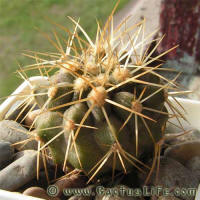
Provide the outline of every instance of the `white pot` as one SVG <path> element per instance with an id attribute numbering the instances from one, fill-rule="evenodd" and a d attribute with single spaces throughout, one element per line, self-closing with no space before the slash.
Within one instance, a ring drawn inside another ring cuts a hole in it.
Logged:
<path id="1" fill-rule="evenodd" d="M 45 199 L 37 198 L 33 197 L 24 195 L 19 193 L 11 192 L 3 190 L 0 190 L 0 199 L 3 200 L 43 200 Z"/>

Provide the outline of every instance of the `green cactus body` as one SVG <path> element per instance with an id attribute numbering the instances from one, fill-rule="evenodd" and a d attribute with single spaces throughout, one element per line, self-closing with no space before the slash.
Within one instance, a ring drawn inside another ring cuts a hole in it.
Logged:
<path id="1" fill-rule="evenodd" d="M 63 132 L 63 128 L 57 127 L 62 125 L 63 118 L 57 113 L 55 112 L 47 112 L 38 116 L 37 120 L 36 120 L 37 134 L 41 142 L 46 143 L 56 136 L 59 133 Z M 66 144 L 65 140 L 64 135 L 61 135 L 58 137 L 49 144 L 49 147 L 55 163 L 60 164 L 62 164 L 64 159 L 63 159 L 65 155 Z"/>
<path id="2" fill-rule="evenodd" d="M 49 144 L 54 160 L 59 163 L 64 163 L 66 157 L 65 154 L 68 146 L 68 151 L 67 160 L 73 167 L 81 169 L 87 174 L 106 154 L 107 156 L 102 162 L 106 161 L 102 167 L 98 171 L 98 173 L 112 170 L 113 166 L 113 159 L 115 155 L 115 164 L 114 168 L 117 170 L 131 170 L 133 166 L 128 158 L 126 152 L 133 157 L 139 159 L 141 155 L 149 151 L 154 152 L 154 145 L 162 138 L 163 134 L 162 128 L 165 124 L 168 116 L 148 110 L 144 108 L 152 108 L 161 111 L 165 109 L 164 104 L 165 99 L 163 89 L 156 93 L 158 87 L 128 82 L 110 93 L 106 92 L 112 87 L 108 85 L 118 85 L 131 78 L 131 74 L 129 69 L 120 69 L 118 64 L 111 68 L 109 73 L 105 70 L 106 80 L 104 84 L 109 84 L 101 87 L 100 83 L 92 84 L 95 77 L 99 76 L 102 72 L 96 73 L 92 67 L 91 75 L 84 76 L 83 81 L 81 79 L 82 73 L 77 76 L 78 71 L 73 76 L 68 73 L 59 72 L 50 78 L 56 89 L 55 94 L 48 103 L 49 98 L 47 95 L 43 97 L 42 107 L 46 104 L 46 109 L 64 112 L 63 117 L 60 114 L 54 122 L 53 117 L 45 116 L 44 123 L 41 115 L 38 119 L 36 125 L 39 136 L 45 144 L 62 130 L 65 133 L 56 140 Z M 48 128 L 61 125 L 64 127 L 57 130 L 47 130 L 43 131 L 40 129 Z M 63 98 L 58 97 L 66 95 L 70 90 L 72 93 Z M 41 96 L 36 96 L 36 99 L 41 102 Z M 79 103 L 83 98 L 87 99 L 84 103 Z M 48 94 L 52 87 L 45 89 Z M 75 85 L 68 88 L 67 84 Z M 52 116 L 57 115 L 53 112 L 50 112 Z M 155 76 L 156 83 L 160 83 Z M 141 101 L 139 96 L 143 93 Z M 150 99 L 147 97 L 154 93 Z M 53 99 L 59 98 L 58 101 Z M 40 92 L 44 92 L 43 88 Z M 144 102 L 142 100 L 148 98 Z M 149 76 L 146 75 L 148 80 Z"/>
<path id="3" fill-rule="evenodd" d="M 82 168 L 85 172 L 89 172 L 91 169 L 95 164 L 102 156 L 103 155 L 101 151 L 96 147 L 98 146 L 94 138 L 94 130 L 89 128 L 83 127 L 82 127 L 80 132 L 77 137 L 75 141 L 75 143 L 71 150 L 69 152 L 69 157 L 68 159 L 71 164 L 76 168 Z M 66 135 L 68 142 L 70 137 L 72 137 L 71 140 L 72 141 L 78 128 L 77 124 L 80 124 L 81 121 L 88 109 L 87 105 L 83 103 L 80 103 L 73 105 L 65 111 L 63 118 L 63 123 L 65 131 L 65 137 Z M 92 124 L 91 118 L 92 117 L 88 116 L 84 124 L 87 126 L 91 126 Z M 77 152 L 76 150 L 75 148 L 77 148 Z"/>
<path id="4" fill-rule="evenodd" d="M 104 121 L 100 122 L 97 126 L 98 129 L 94 132 L 94 136 L 97 143 L 102 152 L 105 154 L 110 150 L 114 154 L 118 150 L 117 146 L 119 142 L 120 145 L 122 149 L 132 154 L 133 155 L 135 155 L 135 150 L 133 146 L 134 142 L 134 139 L 131 134 L 127 134 L 129 130 L 125 128 L 120 131 L 119 132 L 121 125 L 122 127 L 122 122 L 117 119 L 117 118 L 113 116 L 109 116 L 111 127 L 109 127 L 107 123 Z M 118 170 L 123 170 L 123 168 L 119 160 L 117 160 L 115 168 Z M 108 168 L 109 166 L 111 170 L 113 166 L 113 157 L 111 157 L 107 162 Z M 126 161 L 124 161 L 127 169 L 131 169 L 133 166 L 129 163 Z"/>
<path id="5" fill-rule="evenodd" d="M 60 105 L 64 104 L 65 102 L 69 102 L 72 98 L 73 96 L 71 83 L 72 83 L 74 78 L 73 77 L 67 70 L 61 69 L 56 73 L 56 74 L 51 77 L 50 78 L 50 83 L 48 87 L 37 85 L 33 91 L 36 94 L 35 99 L 41 109 L 44 106 L 48 100 L 48 104 L 46 106 L 46 108 L 53 108 Z M 66 107 L 59 108 L 55 110 L 63 112 L 66 110 Z M 40 95 L 38 95 L 42 93 L 46 93 L 47 94 Z"/>
<path id="6" fill-rule="evenodd" d="M 112 22 L 108 20 L 107 28 L 97 31 L 97 36 L 94 44 L 88 37 L 83 46 L 79 43 L 83 42 L 76 33 L 72 38 L 81 46 L 81 53 L 71 47 L 76 44 L 71 40 L 72 46 L 68 46 L 66 55 L 61 55 L 62 58 L 50 65 L 59 71 L 49 78 L 49 85 L 43 87 L 39 85 L 34 88 L 35 100 L 43 112 L 36 120 L 36 131 L 40 139 L 44 144 L 48 143 L 51 150 L 52 157 L 56 163 L 63 164 L 67 161 L 75 168 L 83 170 L 87 175 L 93 173 L 95 176 L 101 172 L 117 170 L 126 172 L 142 165 L 140 159 L 143 155 L 148 154 L 154 155 L 156 145 L 163 137 L 166 123 L 169 116 L 164 103 L 168 103 L 167 96 L 168 89 L 176 88 L 172 81 L 168 81 L 157 73 L 156 69 L 160 66 L 154 67 L 148 66 L 156 60 L 151 57 L 152 52 L 148 57 L 147 52 L 142 52 L 141 55 L 137 55 L 132 46 L 137 41 L 137 37 L 129 42 L 130 51 L 125 44 L 120 50 L 116 44 L 120 36 L 113 36 L 113 31 L 109 32 L 108 24 Z M 75 54 L 70 55 L 69 48 L 72 48 Z M 141 31 L 144 27 L 140 24 L 137 28 Z M 53 138 L 62 132 L 59 137 L 52 141 Z M 140 41 L 136 47 L 142 45 Z M 60 125 L 60 128 L 52 128 Z M 106 36 L 106 40 L 102 39 Z"/>

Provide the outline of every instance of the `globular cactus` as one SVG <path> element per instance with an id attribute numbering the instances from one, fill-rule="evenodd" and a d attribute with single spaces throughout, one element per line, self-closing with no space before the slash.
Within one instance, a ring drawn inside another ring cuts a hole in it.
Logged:
<path id="1" fill-rule="evenodd" d="M 111 171 L 114 176 L 115 170 L 127 172 L 136 168 L 141 171 L 144 165 L 140 159 L 146 155 L 155 156 L 156 146 L 163 138 L 166 124 L 169 117 L 165 104 L 168 103 L 174 114 L 178 112 L 175 108 L 171 106 L 168 97 L 168 90 L 178 90 L 174 80 L 168 80 L 158 73 L 160 65 L 152 67 L 151 65 L 167 52 L 164 53 L 154 58 L 151 57 L 157 46 L 148 52 L 146 45 L 151 44 L 143 34 L 139 35 L 144 32 L 144 21 L 136 25 L 136 30 L 126 43 L 121 39 L 123 35 L 128 35 L 129 29 L 120 33 L 119 28 L 113 30 L 113 16 L 111 15 L 102 30 L 98 24 L 96 39 L 94 44 L 89 37 L 76 21 L 72 20 L 75 24 L 75 31 L 71 33 L 66 52 L 61 47 L 59 42 L 55 45 L 60 51 L 60 56 L 58 60 L 39 62 L 35 65 L 24 69 L 37 69 L 44 74 L 48 75 L 48 85 L 40 84 L 34 85 L 31 93 L 40 109 L 40 113 L 31 125 L 35 127 L 37 138 L 44 145 L 41 148 L 49 147 L 51 155 L 56 164 L 77 168 L 82 170 L 86 175 L 90 175 L 90 180 L 96 175 Z M 78 36 L 77 29 L 81 30 L 87 39 L 85 41 Z M 50 70 L 58 69 L 53 75 L 49 75 Z M 125 20 L 120 26 L 126 23 Z"/>

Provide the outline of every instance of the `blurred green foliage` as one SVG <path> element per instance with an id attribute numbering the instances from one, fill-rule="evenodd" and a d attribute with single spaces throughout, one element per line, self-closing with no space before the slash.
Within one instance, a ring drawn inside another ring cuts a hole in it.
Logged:
<path id="1" fill-rule="evenodd" d="M 35 27 L 45 33 L 52 34 L 52 30 L 56 28 L 48 19 L 69 28 L 72 28 L 73 24 L 66 16 L 71 16 L 77 19 L 80 17 L 80 24 L 94 40 L 97 25 L 96 24 L 96 18 L 102 24 L 103 24 L 117 2 L 116 0 L 39 0 L 0 0 L 0 96 L 5 96 L 10 94 L 22 81 L 16 73 L 14 73 L 19 67 L 19 65 L 24 66 L 35 62 L 36 61 L 22 55 L 23 50 L 30 50 L 42 52 L 58 52 L 52 45 Z M 121 0 L 119 4 L 118 9 L 122 8 L 129 0 Z M 59 34 L 63 34 L 62 30 L 57 30 Z"/>

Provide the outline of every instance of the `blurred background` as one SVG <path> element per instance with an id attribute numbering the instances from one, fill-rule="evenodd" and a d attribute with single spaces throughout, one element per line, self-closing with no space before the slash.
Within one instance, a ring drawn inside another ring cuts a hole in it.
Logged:
<path id="1" fill-rule="evenodd" d="M 19 69 L 19 65 L 25 66 L 36 62 L 34 60 L 22 55 L 25 49 L 40 52 L 57 52 L 57 50 L 44 36 L 41 32 L 47 33 L 50 37 L 55 29 L 58 32 L 59 36 L 66 37 L 66 33 L 54 25 L 52 22 L 59 24 L 72 30 L 74 24 L 66 16 L 70 16 L 76 19 L 80 18 L 80 24 L 86 31 L 93 40 L 95 36 L 97 27 L 96 20 L 98 20 L 102 27 L 118 0 L 26 0 L 0 0 L 0 96 L 7 96 L 22 82 L 21 78 L 14 72 Z M 182 74 L 177 81 L 185 87 L 195 92 L 189 97 L 200 100 L 200 8 L 199 0 L 120 0 L 118 7 L 114 16 L 114 25 L 118 24 L 127 16 L 132 15 L 131 19 L 126 22 L 126 27 L 129 27 L 145 18 L 146 20 L 145 34 L 147 35 L 160 28 L 156 36 L 166 35 L 154 55 L 155 56 L 177 45 L 180 46 L 162 58 L 166 63 L 162 66 L 173 68 L 178 71 L 182 71 Z M 165 76 L 171 79 L 178 73 L 167 73 Z"/>
<path id="2" fill-rule="evenodd" d="M 19 64 L 23 66 L 34 63 L 36 61 L 22 55 L 23 50 L 31 50 L 41 52 L 57 52 L 57 51 L 39 30 L 48 34 L 51 35 L 53 30 L 56 30 L 59 34 L 64 35 L 63 31 L 55 27 L 49 20 L 51 20 L 68 28 L 72 28 L 73 23 L 67 18 L 68 15 L 77 19 L 80 17 L 80 24 L 85 29 L 92 39 L 94 39 L 97 25 L 96 22 L 96 18 L 103 25 L 106 19 L 112 10 L 117 1 L 115 0 L 39 0 L 0 0 L 0 97 L 9 95 L 22 81 L 15 72 L 19 68 Z M 123 8 L 130 0 L 121 0 L 118 7 L 117 11 Z"/>

